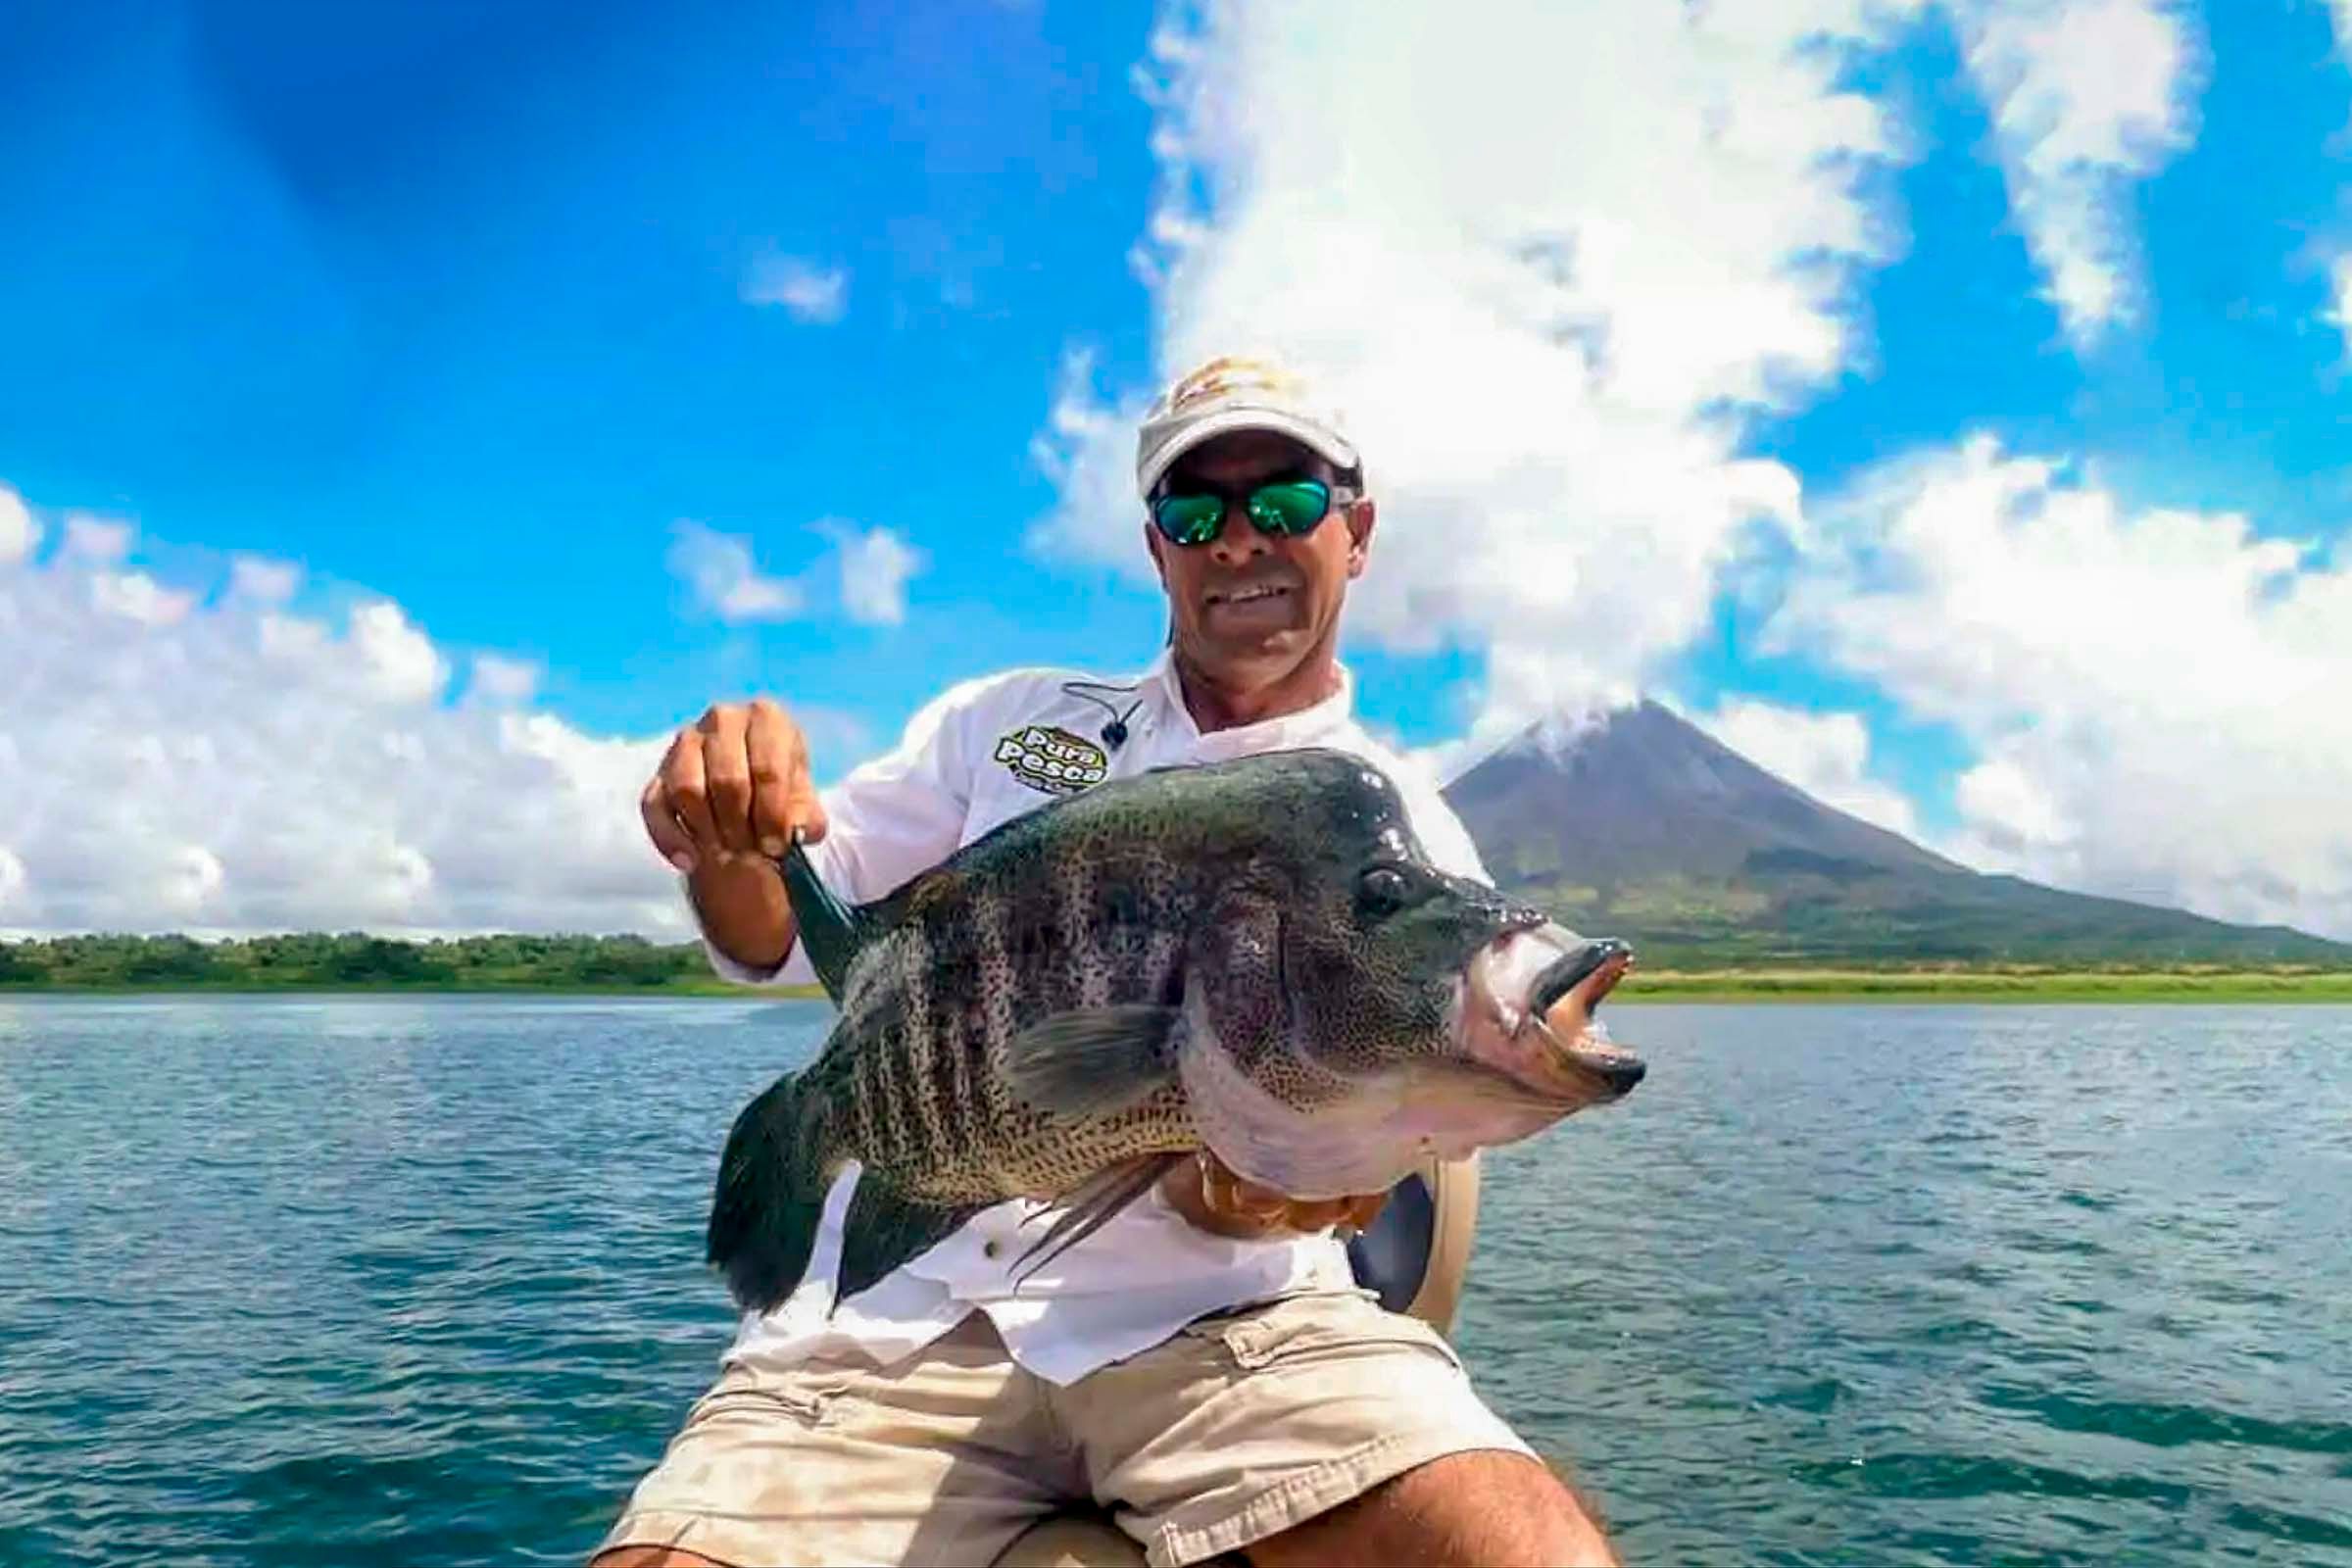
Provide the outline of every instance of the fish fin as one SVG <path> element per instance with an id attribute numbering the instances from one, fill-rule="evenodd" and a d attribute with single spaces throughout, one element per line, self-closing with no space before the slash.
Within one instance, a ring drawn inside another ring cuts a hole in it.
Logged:
<path id="1" fill-rule="evenodd" d="M 732 1295 L 743 1306 L 767 1310 L 790 1296 L 807 1272 L 831 1175 L 822 1154 L 820 1096 L 797 1073 L 780 1078 L 740 1112 L 722 1152 L 707 1232 L 707 1261 L 723 1269 Z"/>
<path id="2" fill-rule="evenodd" d="M 1129 1004 L 1056 1013 L 1015 1034 L 1007 1045 L 1005 1058 L 1008 1083 L 1018 1097 L 1041 1109 L 1075 1116 L 1102 1114 L 1128 1107 L 1174 1079 L 1173 1038 L 1180 1008 Z"/>
<path id="3" fill-rule="evenodd" d="M 1066 1209 L 1046 1234 L 1024 1250 L 1013 1266 L 1016 1284 L 1083 1241 L 1151 1190 L 1168 1170 L 1189 1155 L 1182 1152 L 1141 1155 L 1112 1164 L 1083 1182 L 1062 1200 Z"/>
<path id="4" fill-rule="evenodd" d="M 871 1173 L 861 1173 L 847 1212 L 835 1303 L 861 1292 L 943 1240 L 972 1216 L 982 1205 L 936 1205 L 910 1200 Z"/>
<path id="5" fill-rule="evenodd" d="M 839 1003 L 850 966 L 859 951 L 873 938 L 875 921 L 864 910 L 844 901 L 824 883 L 797 834 L 779 863 L 789 903 L 803 944 L 829 999 Z"/>

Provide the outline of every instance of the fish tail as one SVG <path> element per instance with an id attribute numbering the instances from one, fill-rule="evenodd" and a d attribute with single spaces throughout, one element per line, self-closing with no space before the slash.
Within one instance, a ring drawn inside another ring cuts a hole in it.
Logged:
<path id="1" fill-rule="evenodd" d="M 825 1137 L 824 1098 L 803 1073 L 783 1076 L 745 1108 L 734 1124 L 721 1156 L 707 1236 L 707 1260 L 723 1270 L 734 1298 L 748 1308 L 767 1310 L 791 1296 L 807 1272 L 832 1174 Z"/>

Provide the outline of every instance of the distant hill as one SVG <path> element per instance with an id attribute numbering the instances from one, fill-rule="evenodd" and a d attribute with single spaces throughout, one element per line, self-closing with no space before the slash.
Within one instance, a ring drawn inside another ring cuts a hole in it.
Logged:
<path id="1" fill-rule="evenodd" d="M 2281 927 L 2245 927 L 2127 901 L 2069 894 L 2007 876 L 1980 874 L 1829 806 L 1757 766 L 1659 705 L 1644 702 L 1561 740 L 1535 726 L 1455 780 L 1446 791 L 1500 885 L 1545 904 L 1582 929 L 1632 938 L 1652 965 L 1794 962 L 2304 963 L 2352 966 L 2352 948 Z"/>

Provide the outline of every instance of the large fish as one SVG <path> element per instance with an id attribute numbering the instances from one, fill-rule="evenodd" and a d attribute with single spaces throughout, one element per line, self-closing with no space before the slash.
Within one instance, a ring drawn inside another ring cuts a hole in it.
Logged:
<path id="1" fill-rule="evenodd" d="M 755 1099 L 735 1122 L 721 1158 L 707 1246 L 740 1302 L 764 1309 L 789 1297 L 806 1272 L 827 1189 L 851 1159 L 861 1169 L 848 1211 L 836 1300 L 878 1281 L 986 1206 L 1013 1197 L 1059 1200 L 1060 1217 L 1039 1244 L 1051 1256 L 1149 1190 L 1168 1165 L 1205 1145 L 1242 1176 L 1304 1200 L 1385 1191 L 1432 1155 L 1449 1158 L 1529 1136 L 1581 1107 L 1620 1098 L 1643 1075 L 1640 1060 L 1601 1042 L 1590 1016 L 1632 960 L 1624 943 L 1582 939 L 1482 884 L 1439 872 L 1409 831 L 1400 795 L 1379 770 L 1337 751 L 1291 751 L 1110 781 L 1006 823 L 877 903 L 851 908 L 829 893 L 796 845 L 782 867 L 803 943 L 842 1015 L 818 1056 Z"/>

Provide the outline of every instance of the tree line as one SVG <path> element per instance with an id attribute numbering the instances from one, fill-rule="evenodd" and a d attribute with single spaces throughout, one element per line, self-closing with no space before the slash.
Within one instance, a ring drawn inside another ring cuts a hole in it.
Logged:
<path id="1" fill-rule="evenodd" d="M 714 979 L 698 944 L 655 945 L 642 937 L 505 934 L 420 942 L 400 941 L 356 933 L 301 933 L 204 943 L 182 936 L 86 935 L 0 943 L 0 988 L 217 988 L 265 989 L 411 987 L 423 989 L 709 987 Z"/>

